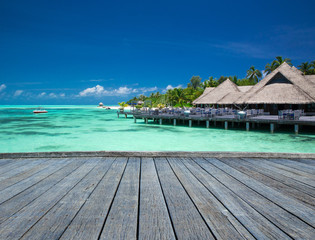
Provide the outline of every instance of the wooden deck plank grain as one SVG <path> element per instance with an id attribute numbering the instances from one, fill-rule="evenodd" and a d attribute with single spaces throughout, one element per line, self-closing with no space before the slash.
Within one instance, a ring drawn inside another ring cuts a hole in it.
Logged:
<path id="1" fill-rule="evenodd" d="M 35 161 L 37 160 L 27 159 L 23 159 L 21 160 L 14 160 L 7 164 L 4 164 L 6 165 L 0 167 L 0 178 L 1 176 L 1 175 L 5 173 L 10 172 L 16 168 L 22 167 L 29 164 L 30 162 Z"/>
<path id="2" fill-rule="evenodd" d="M 304 180 L 305 178 L 313 181 L 309 184 L 314 186 L 315 181 L 315 177 L 314 175 L 315 171 L 315 167 L 311 166 L 308 167 L 307 170 L 312 170 L 311 174 L 307 171 L 305 171 L 298 169 L 297 170 L 298 164 L 294 164 L 292 165 L 296 167 L 288 166 L 287 167 L 288 161 L 283 161 L 280 163 L 276 162 L 278 161 L 267 160 L 269 159 L 264 159 L 263 162 L 264 162 L 282 170 L 292 173 L 297 176 L 302 176 Z"/>
<path id="3" fill-rule="evenodd" d="M 2 168 L 6 165 L 16 161 L 15 159 L 0 159 L 0 168 Z"/>
<path id="4" fill-rule="evenodd" d="M 241 172 L 258 181 L 266 185 L 291 198 L 295 198 L 295 199 L 300 201 L 307 205 L 307 206 L 312 208 L 315 209 L 315 198 L 296 189 L 284 184 L 257 171 L 256 172 L 257 169 L 254 164 L 250 164 L 249 162 L 236 158 L 230 159 L 223 158 L 219 160 Z"/>
<path id="5" fill-rule="evenodd" d="M 153 158 L 143 158 L 141 165 L 141 172 L 140 195 L 140 200 L 139 223 L 139 238 L 144 240 L 149 239 L 175 239 L 175 235 L 173 230 L 171 221 L 168 212 L 161 188 L 154 163 Z"/>
<path id="6" fill-rule="evenodd" d="M 255 164 L 262 166 L 263 166 L 283 175 L 300 182 L 308 185 L 314 188 L 315 184 L 315 181 L 312 175 L 305 172 L 300 171 L 289 167 L 268 161 L 264 159 L 258 159 L 260 160 L 254 159 L 250 159 L 250 161 L 258 161 Z"/>
<path id="7" fill-rule="evenodd" d="M 0 179 L 0 183 L 4 180 L 8 179 L 15 176 L 16 175 L 23 174 L 23 173 L 28 171 L 33 168 L 38 166 L 39 165 L 43 165 L 46 161 L 46 165 L 48 161 L 49 163 L 48 159 L 37 159 L 39 160 L 34 160 L 20 167 L 17 167 L 6 172 L 2 174 L 1 173 Z"/>
<path id="8" fill-rule="evenodd" d="M 97 166 L 90 171 L 76 186 L 72 189 L 52 208 L 34 225 L 19 239 L 59 239 L 62 234 L 80 209 L 85 203 L 87 199 L 94 190 L 101 180 L 105 175 L 107 171 L 110 167 L 114 160 L 113 158 L 101 159 L 103 160 L 98 161 Z"/>
<path id="9" fill-rule="evenodd" d="M 34 201 L 19 211 L 14 215 L 8 219 L 4 222 L 0 224 L 0 239 L 17 239 L 23 236 L 24 233 L 31 227 L 51 208 L 63 197 L 91 171 L 96 165 L 97 161 L 93 160 L 89 160 L 80 167 L 75 171 L 69 175 L 56 185 L 55 185 L 54 189 L 46 192 Z"/>
<path id="10" fill-rule="evenodd" d="M 295 180 L 282 174 L 275 171 L 276 170 L 271 170 L 265 166 L 258 165 L 257 162 L 253 163 L 250 158 L 241 158 L 243 159 L 239 159 L 239 160 L 247 162 L 249 164 L 254 166 L 256 171 L 265 175 L 277 181 L 297 190 L 309 195 L 309 196 L 314 197 L 315 197 L 315 192 L 314 187 L 308 185 Z"/>
<path id="11" fill-rule="evenodd" d="M 1 191 L 0 192 L 0 204 L 16 195 L 32 186 L 48 176 L 52 173 L 55 172 L 55 169 L 60 167 L 60 168 L 66 165 L 67 163 L 68 162 L 64 159 L 60 159 L 62 160 L 52 162 L 49 166 L 33 175 L 15 184 L 8 187 Z"/>
<path id="12" fill-rule="evenodd" d="M 243 158 L 241 159 L 250 163 L 250 164 L 254 164 L 258 171 L 262 172 L 270 177 L 275 179 L 281 182 L 299 190 L 313 197 L 315 197 L 315 186 L 313 185 L 308 184 L 297 179 L 296 178 L 292 172 L 292 174 L 288 172 L 274 167 L 262 162 L 261 159 Z"/>
<path id="13" fill-rule="evenodd" d="M 314 215 L 312 216 L 313 209 L 307 208 L 311 212 L 304 211 L 307 207 L 305 206 L 301 208 L 303 205 L 296 201 L 287 197 L 283 196 L 276 191 L 245 175 L 228 166 L 219 160 L 213 158 L 209 158 L 207 163 L 203 161 L 199 161 L 201 165 L 206 167 L 210 174 L 211 174 L 228 187 L 236 194 L 260 212 L 272 222 L 289 235 L 294 238 L 307 238 L 313 235 L 314 231 L 312 225 L 314 221 Z M 218 168 L 214 171 L 211 167 L 209 169 L 209 163 Z M 281 199 L 276 199 L 275 195 L 280 198 Z"/>
<path id="14" fill-rule="evenodd" d="M 156 158 L 155 162 L 158 174 L 164 194 L 170 214 L 174 227 L 176 235 L 178 239 L 215 239 L 211 232 L 191 200 L 173 172 L 169 164 L 165 158 Z"/>
<path id="15" fill-rule="evenodd" d="M 126 166 L 127 158 L 117 158 L 112 165 L 108 171 L 105 176 L 100 182 L 86 202 L 75 217 L 62 235 L 60 239 L 68 240 L 73 239 L 82 239 L 97 240 L 102 230 L 103 224 L 108 213 Z"/>
<path id="16" fill-rule="evenodd" d="M 199 159 L 194 159 L 194 161 L 188 160 L 183 160 L 183 162 L 186 166 L 201 183 L 223 204 L 242 224 L 256 239 L 292 239 L 282 231 L 265 217 L 264 214 L 260 213 L 254 208 L 237 195 L 226 186 L 207 172 L 211 167 L 215 171 L 216 169 L 212 167 L 209 163 L 205 162 L 203 168 L 199 165 L 200 163 Z M 199 164 L 195 163 L 199 162 Z"/>
<path id="17" fill-rule="evenodd" d="M 140 174 L 140 158 L 129 158 L 126 169 L 123 176 L 113 203 L 105 223 L 100 239 L 127 239 L 131 240 L 137 238 L 138 205 L 139 186 Z"/>
<path id="18" fill-rule="evenodd" d="M 20 181 L 29 177 L 47 167 L 50 165 L 49 161 L 45 160 L 40 160 L 42 161 L 35 162 L 35 161 L 30 164 L 28 164 L 22 169 L 18 168 L 14 169 L 10 172 L 8 172 L 4 174 L 0 177 L 0 191 Z"/>
<path id="19" fill-rule="evenodd" d="M 295 169 L 306 172 L 312 175 L 313 179 L 315 178 L 315 166 L 308 164 L 287 159 L 264 159 L 270 161 L 283 165 L 290 167 L 294 169 Z"/>
<path id="20" fill-rule="evenodd" d="M 173 170 L 191 198 L 194 202 L 199 211 L 212 231 L 216 239 L 223 239 L 221 240 L 229 239 L 232 235 L 234 239 L 255 239 L 225 207 L 208 191 L 183 164 L 180 159 L 174 158 L 167 158 Z"/>
<path id="21" fill-rule="evenodd" d="M 154 158 L 150 157 L 134 158 L 121 157 L 113 159 L 101 157 L 71 157 L 20 159 L 16 160 L 6 159 L 3 167 L 13 166 L 12 171 L 8 167 L 0 177 L 0 235 L 0 239 L 116 239 L 281 239 L 313 239 L 315 234 L 314 221 L 315 204 L 314 199 L 315 187 L 312 182 L 302 182 L 297 178 L 314 179 L 312 162 L 301 159 L 265 159 L 261 161 L 248 158 L 207 159 L 203 158 L 180 158 L 175 156 Z"/>
<path id="22" fill-rule="evenodd" d="M 52 188 L 58 183 L 84 163 L 86 160 L 77 159 L 76 161 L 70 161 L 66 166 L 58 168 L 57 165 L 55 171 L 42 180 L 32 186 L 26 190 L 21 192 L 10 199 L 0 204 L 0 223 L 4 222 L 8 218 L 33 201 L 47 191 Z"/>
<path id="23" fill-rule="evenodd" d="M 308 165 L 309 166 L 315 166 L 315 160 L 313 159 L 306 159 L 302 158 L 304 159 L 299 158 L 295 158 L 293 159 L 289 159 L 296 162 L 298 162 L 303 163 Z"/>

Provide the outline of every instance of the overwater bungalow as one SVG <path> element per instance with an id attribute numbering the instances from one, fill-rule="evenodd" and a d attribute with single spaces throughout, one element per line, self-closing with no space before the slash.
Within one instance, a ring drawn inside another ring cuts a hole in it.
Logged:
<path id="1" fill-rule="evenodd" d="M 196 105 L 218 105 L 223 106 L 232 105 L 244 108 L 254 108 L 258 109 L 263 108 L 266 112 L 270 112 L 272 114 L 277 114 L 278 110 L 289 109 L 302 109 L 309 114 L 315 112 L 315 75 L 305 75 L 294 66 L 290 66 L 286 63 L 284 63 L 254 86 L 238 86 L 228 79 L 218 86 L 219 87 L 206 89 L 200 97 L 193 102 Z"/>

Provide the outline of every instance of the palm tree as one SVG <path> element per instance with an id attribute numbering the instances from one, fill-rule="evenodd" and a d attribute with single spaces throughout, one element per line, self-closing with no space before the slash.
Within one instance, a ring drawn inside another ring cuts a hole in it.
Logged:
<path id="1" fill-rule="evenodd" d="M 190 84 L 189 82 L 187 86 L 189 87 L 193 87 L 191 88 L 196 89 L 201 86 L 201 80 L 200 76 L 193 76 L 190 80 Z"/>
<path id="2" fill-rule="evenodd" d="M 267 63 L 265 67 L 264 73 L 266 73 L 266 75 L 270 74 L 275 68 L 274 69 L 274 65 L 273 67 L 271 63 L 271 66 L 270 63 Z"/>
<path id="3" fill-rule="evenodd" d="M 314 59 L 311 63 L 312 67 L 312 74 L 315 74 L 315 61 Z"/>
<path id="4" fill-rule="evenodd" d="M 275 68 L 279 67 L 282 63 L 286 62 L 288 65 L 292 66 L 291 59 L 289 58 L 284 58 L 283 60 L 282 56 L 278 56 L 277 55 L 276 60 L 273 61 L 273 66 L 274 64 Z"/>
<path id="5" fill-rule="evenodd" d="M 301 71 L 306 75 L 312 74 L 313 70 L 312 67 L 313 69 L 312 63 L 304 62 L 302 63 L 300 63 L 302 64 L 298 66 L 299 70 Z"/>
<path id="6" fill-rule="evenodd" d="M 282 56 L 277 56 L 275 60 L 270 64 L 269 63 L 265 66 L 265 70 L 264 71 L 267 75 L 269 74 L 282 64 L 282 63 L 286 62 L 288 65 L 292 66 L 291 59 L 289 58 L 284 58 L 284 60 Z"/>
<path id="7" fill-rule="evenodd" d="M 257 68 L 256 70 L 254 66 L 251 66 L 249 70 L 247 70 L 247 75 L 246 77 L 251 80 L 255 82 L 256 83 L 258 82 L 259 78 L 263 77 L 262 76 L 262 74 Z"/>

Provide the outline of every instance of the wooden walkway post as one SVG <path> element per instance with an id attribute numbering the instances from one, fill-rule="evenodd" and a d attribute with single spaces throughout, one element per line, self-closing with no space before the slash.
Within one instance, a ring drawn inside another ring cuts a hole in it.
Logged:
<path id="1" fill-rule="evenodd" d="M 299 125 L 297 124 L 295 124 L 294 127 L 295 134 L 298 134 L 299 129 Z"/>
<path id="2" fill-rule="evenodd" d="M 192 120 L 189 120 L 189 127 L 192 127 Z"/>
<path id="3" fill-rule="evenodd" d="M 134 123 L 136 123 L 136 117 L 132 117 L 134 118 Z"/>
<path id="4" fill-rule="evenodd" d="M 249 131 L 249 122 L 246 122 L 246 131 Z"/>
<path id="5" fill-rule="evenodd" d="M 162 125 L 162 118 L 159 119 L 159 124 Z"/>
<path id="6" fill-rule="evenodd" d="M 206 123 L 206 128 L 209 128 L 209 120 L 207 120 Z"/>
<path id="7" fill-rule="evenodd" d="M 273 133 L 274 133 L 274 124 L 272 122 L 270 125 L 270 132 Z"/>
<path id="8" fill-rule="evenodd" d="M 228 123 L 229 122 L 225 121 L 225 130 L 228 130 Z"/>
<path id="9" fill-rule="evenodd" d="M 176 126 L 176 118 L 174 118 L 173 121 L 173 125 Z"/>

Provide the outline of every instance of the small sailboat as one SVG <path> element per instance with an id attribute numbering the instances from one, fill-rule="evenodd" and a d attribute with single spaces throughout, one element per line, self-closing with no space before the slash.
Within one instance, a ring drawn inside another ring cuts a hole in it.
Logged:
<path id="1" fill-rule="evenodd" d="M 42 108 L 38 108 L 32 112 L 36 114 L 43 113 L 47 113 L 48 111 Z"/>

